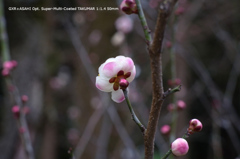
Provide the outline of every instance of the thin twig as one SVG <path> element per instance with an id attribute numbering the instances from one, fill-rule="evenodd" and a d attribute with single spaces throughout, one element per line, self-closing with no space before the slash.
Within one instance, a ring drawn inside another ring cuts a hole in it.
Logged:
<path id="1" fill-rule="evenodd" d="M 163 98 L 164 99 L 170 95 L 181 90 L 181 85 L 178 86 L 172 89 L 170 87 L 165 93 L 164 91 Z"/>
<path id="2" fill-rule="evenodd" d="M 123 91 L 125 98 L 126 101 L 129 109 L 132 116 L 132 120 L 136 123 L 142 132 L 144 136 L 146 128 L 145 127 L 140 121 L 136 115 L 133 109 L 128 97 L 128 93 L 127 89 L 123 89 Z"/>
<path id="3" fill-rule="evenodd" d="M 151 31 L 150 30 L 147 23 L 143 10 L 141 4 L 140 0 L 135 0 L 136 2 L 137 7 L 138 11 L 138 15 L 141 22 L 141 24 L 143 28 L 145 36 L 146 42 L 148 46 L 151 45 L 152 41 Z"/>
<path id="4" fill-rule="evenodd" d="M 21 100 L 20 94 L 17 87 L 16 86 L 13 79 L 12 80 L 11 75 L 8 76 L 10 77 L 5 77 L 5 81 L 6 83 L 8 88 L 13 87 L 15 88 L 11 91 L 9 91 L 13 97 L 15 104 L 19 106 L 20 108 L 20 114 L 19 118 L 16 118 L 19 131 L 22 130 L 22 132 L 19 132 L 22 142 L 23 145 L 28 159 L 34 159 L 34 153 L 31 141 L 30 133 L 28 127 L 28 126 L 25 115 L 23 111 L 23 104 Z M 11 58 L 10 55 L 9 47 L 8 42 L 8 38 L 6 28 L 6 22 L 4 16 L 3 4 L 3 0 L 1 0 L 0 3 L 0 30 L 1 40 L 2 54 L 3 62 L 6 61 L 10 61 Z"/>

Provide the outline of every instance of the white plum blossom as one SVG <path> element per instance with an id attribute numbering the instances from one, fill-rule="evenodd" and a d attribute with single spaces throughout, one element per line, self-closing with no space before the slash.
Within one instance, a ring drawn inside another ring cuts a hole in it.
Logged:
<path id="1" fill-rule="evenodd" d="M 122 102 L 125 98 L 122 90 L 120 89 L 126 89 L 126 88 L 130 82 L 132 82 L 135 77 L 136 73 L 136 69 L 133 61 L 131 58 L 123 56 L 118 56 L 115 58 L 110 58 L 105 61 L 99 68 L 98 70 L 99 74 L 96 78 L 96 87 L 100 90 L 106 92 L 111 92 L 111 94 L 112 100 L 118 103 Z"/>

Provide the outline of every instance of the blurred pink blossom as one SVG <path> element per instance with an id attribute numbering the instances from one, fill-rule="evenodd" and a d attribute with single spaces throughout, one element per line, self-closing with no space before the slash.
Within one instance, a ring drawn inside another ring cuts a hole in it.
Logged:
<path id="1" fill-rule="evenodd" d="M 131 32 L 133 28 L 133 23 L 132 19 L 127 16 L 124 15 L 124 16 L 119 17 L 115 22 L 115 26 L 117 30 L 122 32 L 126 34 L 127 33 Z"/>
<path id="2" fill-rule="evenodd" d="M 182 100 L 178 100 L 177 103 L 177 108 L 178 110 L 182 110 L 186 108 L 186 103 Z"/>
<path id="3" fill-rule="evenodd" d="M 163 125 L 160 130 L 163 135 L 168 135 L 170 133 L 171 129 L 172 128 L 168 125 Z"/>

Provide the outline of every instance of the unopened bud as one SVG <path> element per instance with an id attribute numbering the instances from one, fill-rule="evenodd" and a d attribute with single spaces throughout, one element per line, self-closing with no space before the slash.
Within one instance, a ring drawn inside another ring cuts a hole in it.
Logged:
<path id="1" fill-rule="evenodd" d="M 178 110 L 182 110 L 186 108 L 186 103 L 182 100 L 178 100 L 177 103 L 177 108 Z"/>
<path id="2" fill-rule="evenodd" d="M 12 113 L 13 113 L 15 118 L 19 118 L 20 116 L 20 107 L 17 105 L 16 105 L 12 107 Z"/>
<path id="3" fill-rule="evenodd" d="M 6 69 L 11 70 L 13 68 L 13 64 L 12 61 L 5 61 L 3 64 L 3 68 Z"/>
<path id="4" fill-rule="evenodd" d="M 11 61 L 12 65 L 13 68 L 17 67 L 18 63 L 16 60 L 13 60 Z"/>
<path id="5" fill-rule="evenodd" d="M 172 153 L 176 156 L 182 156 L 186 154 L 187 154 L 187 153 L 189 149 L 188 143 L 185 139 L 181 138 L 179 138 L 175 140 L 171 145 Z"/>
<path id="6" fill-rule="evenodd" d="M 10 75 L 10 71 L 7 69 L 3 69 L 2 72 L 2 76 L 4 76 L 5 77 Z"/>
<path id="7" fill-rule="evenodd" d="M 169 135 L 170 131 L 171 131 L 171 127 L 168 125 L 163 125 L 160 130 L 163 135 Z"/>
<path id="8" fill-rule="evenodd" d="M 175 85 L 180 85 L 181 83 L 181 79 L 177 78 L 175 80 Z"/>
<path id="9" fill-rule="evenodd" d="M 28 96 L 26 95 L 22 95 L 21 100 L 23 101 L 21 102 L 25 102 L 24 103 L 28 101 Z"/>
<path id="10" fill-rule="evenodd" d="M 18 61 L 12 60 L 10 61 L 6 61 L 3 63 L 3 67 L 4 69 L 11 70 L 16 67 L 18 63 L 16 62 Z"/>
<path id="11" fill-rule="evenodd" d="M 120 6 L 120 8 L 124 13 L 129 14 L 133 14 L 133 13 L 137 14 L 138 13 L 137 6 L 135 0 L 123 0 Z"/>
<path id="12" fill-rule="evenodd" d="M 197 119 L 194 119 L 190 120 L 189 124 L 189 128 L 187 129 L 189 134 L 193 134 L 194 132 L 198 132 L 202 130 L 202 126 L 203 127 L 201 122 Z"/>
<path id="13" fill-rule="evenodd" d="M 184 13 L 185 12 L 185 8 L 183 7 L 178 7 L 175 12 L 176 15 L 180 15 Z"/>
<path id="14" fill-rule="evenodd" d="M 121 79 L 119 83 L 120 88 L 124 90 L 125 89 L 128 87 L 129 83 L 126 79 Z"/>
<path id="15" fill-rule="evenodd" d="M 168 80 L 168 85 L 170 86 L 174 86 L 182 84 L 181 83 L 181 79 L 177 78 L 173 80 Z"/>

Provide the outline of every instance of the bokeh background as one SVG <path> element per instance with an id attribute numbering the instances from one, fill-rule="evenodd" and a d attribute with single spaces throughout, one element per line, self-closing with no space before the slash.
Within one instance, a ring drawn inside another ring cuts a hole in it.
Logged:
<path id="1" fill-rule="evenodd" d="M 137 77 L 130 85 L 130 99 L 137 114 L 142 122 L 147 125 L 151 99 L 152 86 L 148 53 L 142 29 L 137 15 L 126 16 L 117 9 L 122 0 L 9 0 L 4 0 L 4 6 L 11 57 L 18 62 L 18 67 L 14 70 L 13 77 L 22 95 L 29 95 L 29 100 L 28 104 L 30 111 L 27 116 L 35 152 L 36 159 L 66 159 L 72 157 L 68 152 L 71 147 L 74 151 L 76 159 L 133 159 L 144 158 L 144 148 L 142 135 L 138 128 L 132 120 L 129 111 L 125 102 L 117 104 L 112 101 L 109 94 L 99 91 L 95 86 L 95 79 L 98 74 L 98 67 L 108 58 L 120 55 L 129 56 L 134 60 L 137 70 Z M 188 139 L 190 148 L 189 152 L 186 156 L 178 158 L 186 159 L 190 158 L 199 159 L 240 159 L 240 81 L 239 77 L 240 69 L 240 0 L 227 1 L 221 0 L 210 1 L 202 0 L 180 0 L 169 20 L 167 25 L 163 47 L 163 74 L 165 91 L 169 88 L 168 81 L 171 77 L 170 50 L 176 54 L 177 78 L 181 79 L 182 90 L 175 94 L 177 99 L 185 101 L 187 108 L 178 112 L 177 128 L 176 137 L 181 137 L 187 128 L 190 119 L 197 118 L 203 123 L 203 130 L 193 135 Z M 0 159 L 24 159 L 25 155 L 20 140 L 16 124 L 11 109 L 14 103 L 6 88 L 3 78 L 1 76 L 0 95 Z M 168 137 L 160 133 L 161 126 L 171 123 L 171 113 L 167 108 L 171 101 L 169 97 L 165 102 L 161 112 L 156 138 L 155 159 L 160 158 L 169 148 Z M 7 7 L 102 7 L 103 11 L 10 11 Z M 150 29 L 154 31 L 160 0 L 142 0 L 142 5 L 145 12 Z M 104 7 L 112 7 L 112 10 L 104 10 Z M 170 41 L 172 45 L 172 49 L 168 49 Z"/>

